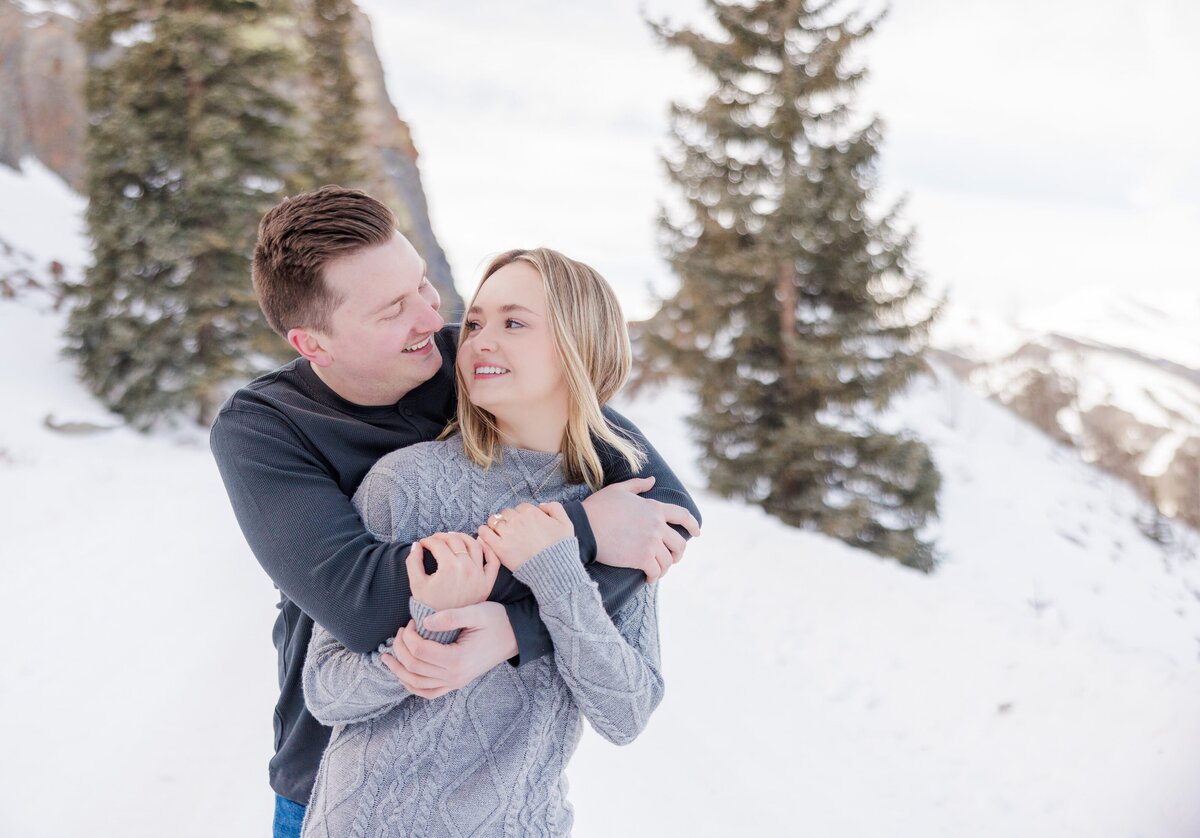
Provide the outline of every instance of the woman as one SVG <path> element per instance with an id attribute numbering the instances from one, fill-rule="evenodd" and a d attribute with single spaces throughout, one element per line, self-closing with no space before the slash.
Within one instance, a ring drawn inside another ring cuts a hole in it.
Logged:
<path id="1" fill-rule="evenodd" d="M 638 736 L 662 697 L 657 628 L 657 585 L 646 585 L 611 620 L 582 564 L 570 522 L 559 501 L 581 499 L 603 483 L 597 439 L 638 468 L 645 455 L 604 421 L 600 408 L 624 383 L 632 360 L 625 324 L 612 290 L 596 272 L 549 249 L 504 253 L 489 265 L 466 314 L 457 355 L 458 419 L 440 441 L 411 446 L 386 456 L 370 472 L 354 498 L 368 528 L 381 539 L 414 541 L 423 533 L 438 532 L 410 552 L 411 611 L 423 636 L 450 643 L 455 635 L 426 632 L 421 624 L 434 611 L 484 601 L 502 564 L 533 591 L 556 653 L 517 668 L 502 663 L 464 688 L 430 700 L 411 695 L 386 666 L 387 647 L 372 655 L 352 654 L 317 625 L 309 649 L 304 674 L 305 698 L 315 718 L 334 727 L 304 822 L 303 836 L 567 835 L 573 821 L 563 771 L 581 736 L 583 714 L 601 735 L 621 745 Z M 425 574 L 421 546 L 436 556 L 437 573 Z"/>

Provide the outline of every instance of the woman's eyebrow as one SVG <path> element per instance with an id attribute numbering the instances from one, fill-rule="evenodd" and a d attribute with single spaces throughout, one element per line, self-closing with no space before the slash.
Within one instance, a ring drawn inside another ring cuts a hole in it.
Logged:
<path id="1" fill-rule="evenodd" d="M 514 311 L 521 311 L 534 316 L 540 316 L 538 313 L 520 304 L 511 303 L 502 306 L 498 309 L 500 313 L 510 313 Z M 468 310 L 468 314 L 476 314 L 483 311 L 478 305 L 473 305 Z"/>

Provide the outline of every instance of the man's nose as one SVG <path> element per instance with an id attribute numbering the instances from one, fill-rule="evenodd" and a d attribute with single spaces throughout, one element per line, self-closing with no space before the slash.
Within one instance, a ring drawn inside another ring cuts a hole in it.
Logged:
<path id="1" fill-rule="evenodd" d="M 423 325 L 430 331 L 438 331 L 445 325 L 445 321 L 440 312 L 440 297 L 435 296 L 432 301 L 427 301 L 428 310 Z"/>

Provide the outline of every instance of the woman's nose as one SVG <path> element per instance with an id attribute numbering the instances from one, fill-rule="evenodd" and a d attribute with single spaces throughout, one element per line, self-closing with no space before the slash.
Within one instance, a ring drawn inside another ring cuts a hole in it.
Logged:
<path id="1" fill-rule="evenodd" d="M 489 352 L 494 350 L 495 346 L 495 342 L 492 331 L 487 325 L 482 325 L 477 327 L 472 337 L 472 343 L 477 351 L 484 351 Z"/>

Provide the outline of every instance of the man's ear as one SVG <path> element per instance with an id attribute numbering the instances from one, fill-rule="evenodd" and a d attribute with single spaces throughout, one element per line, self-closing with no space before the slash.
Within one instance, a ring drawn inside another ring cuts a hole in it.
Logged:
<path id="1" fill-rule="evenodd" d="M 324 335 L 318 332 L 302 328 L 293 328 L 288 331 L 287 340 L 300 355 L 318 367 L 328 367 L 334 360 L 325 345 Z"/>

